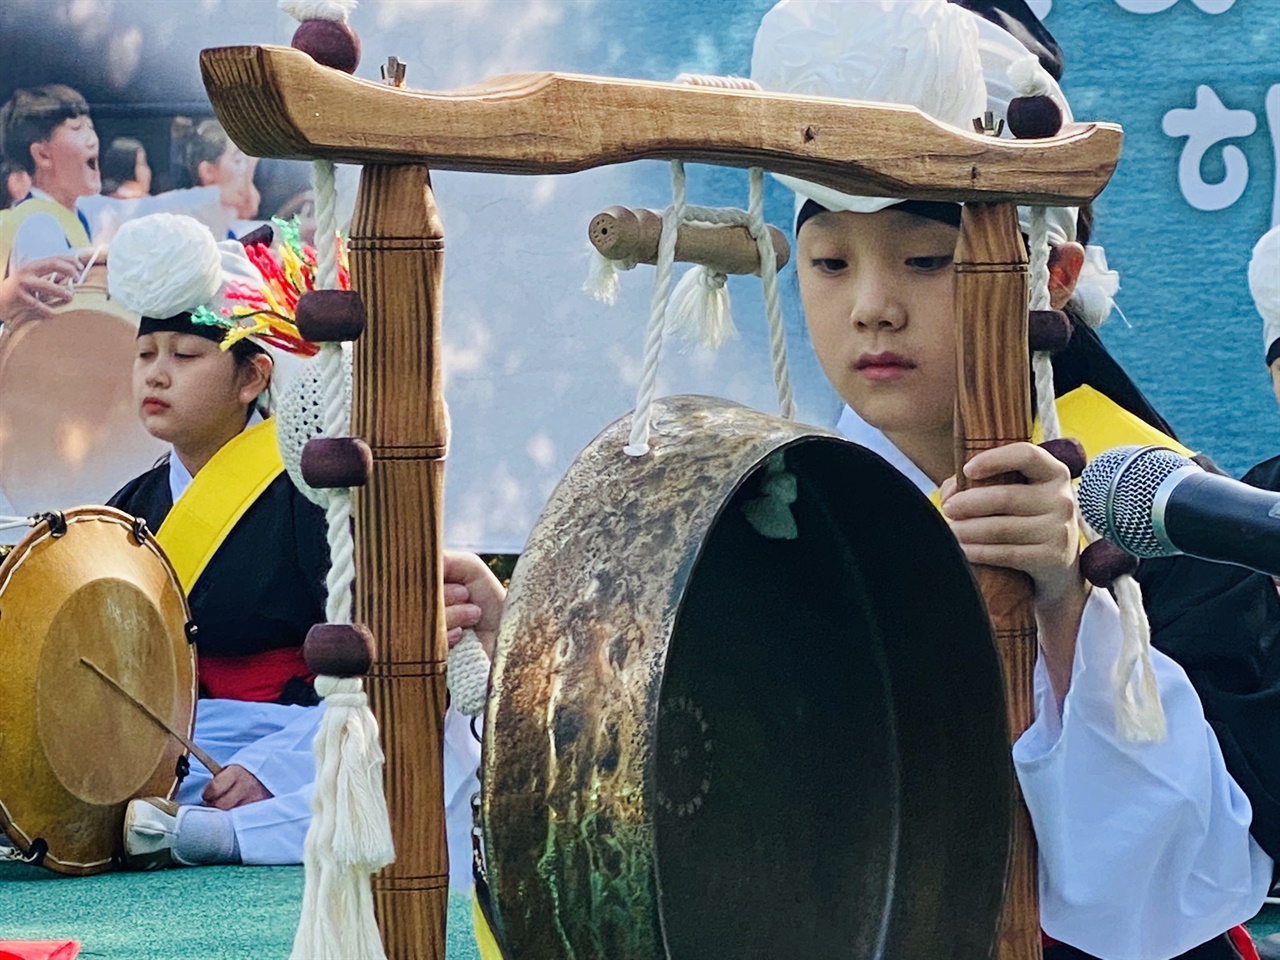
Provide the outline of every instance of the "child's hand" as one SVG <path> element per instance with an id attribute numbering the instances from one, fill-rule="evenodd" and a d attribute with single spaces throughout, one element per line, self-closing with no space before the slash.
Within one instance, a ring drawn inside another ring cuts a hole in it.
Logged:
<path id="1" fill-rule="evenodd" d="M 1040 447 L 1025 442 L 1006 445 L 977 454 L 965 467 L 965 475 L 972 481 L 984 480 L 1004 473 L 1020 473 L 1028 483 L 999 484 L 958 491 L 954 477 L 944 482 L 941 493 L 944 514 L 952 521 L 952 530 L 970 562 L 1022 570 L 1035 580 L 1037 604 L 1055 603 L 1084 590 L 1078 567 L 1080 531 L 1068 468 Z"/>
<path id="2" fill-rule="evenodd" d="M 254 775 L 245 768 L 236 763 L 225 767 L 206 785 L 202 793 L 204 804 L 224 810 L 229 810 L 250 803 L 267 799 L 273 796 Z"/>
<path id="3" fill-rule="evenodd" d="M 467 552 L 445 551 L 443 565 L 445 616 L 448 644 L 450 649 L 461 640 L 465 628 L 473 629 L 486 652 L 492 657 L 506 590 L 478 556 Z"/>
<path id="4" fill-rule="evenodd" d="M 1019 473 L 1028 481 L 957 490 L 955 478 L 949 478 L 941 488 L 943 512 L 952 522 L 950 527 L 970 562 L 1021 570 L 1033 579 L 1040 644 L 1059 706 L 1069 687 L 1077 632 L 1089 590 L 1079 570 L 1080 527 L 1068 467 L 1039 446 L 1021 441 L 982 452 L 965 465 L 965 475 L 975 482 L 1006 473 Z"/>

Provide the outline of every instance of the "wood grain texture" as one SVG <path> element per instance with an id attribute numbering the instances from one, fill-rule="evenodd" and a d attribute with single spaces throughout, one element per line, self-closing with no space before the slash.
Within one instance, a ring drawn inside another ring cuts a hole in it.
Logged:
<path id="1" fill-rule="evenodd" d="M 377 84 L 324 67 L 289 47 L 246 46 L 202 50 L 201 72 L 215 112 L 233 140 L 249 155 L 366 163 L 423 162 L 436 169 L 525 174 L 565 173 L 645 158 L 680 159 L 732 166 L 760 166 L 858 194 L 942 200 L 1077 204 L 1094 198 L 1107 182 L 1119 157 L 1122 132 L 1113 124 L 1070 124 L 1057 137 L 1032 141 L 1002 140 L 942 126 L 914 108 L 767 93 L 553 73 L 511 74 L 452 92 L 423 92 Z"/>
<path id="2" fill-rule="evenodd" d="M 1028 280 L 1026 254 L 1013 204 L 968 204 L 963 208 L 960 240 L 956 252 L 956 320 L 958 389 L 956 435 L 958 468 L 982 450 L 1030 438 L 1032 423 L 1027 328 Z M 1029 726 L 1033 718 L 1033 675 L 1037 646 L 1031 579 L 1019 571 L 975 565 L 974 573 L 987 606 L 1004 676 L 1011 743 Z M 1041 956 L 1036 870 L 1037 852 L 1030 818 L 1015 782 L 1014 813 L 1005 901 L 997 954 L 998 960 L 1032 960 Z M 986 484 L 1017 480 L 1009 476 L 987 479 Z M 972 485 L 958 469 L 961 488 Z"/>
<path id="3" fill-rule="evenodd" d="M 367 331 L 355 346 L 352 431 L 367 442 L 374 461 L 369 483 L 355 495 L 356 590 L 354 619 L 369 626 L 378 646 L 368 682 L 371 705 L 378 720 L 387 761 L 384 776 L 397 860 L 373 878 L 375 906 L 389 960 L 444 960 L 448 870 L 443 813 L 442 737 L 446 698 L 444 676 L 446 649 L 441 592 L 443 462 L 446 434 L 439 354 L 443 237 L 424 166 L 368 166 L 363 171 L 349 244 L 353 284 L 369 309 Z"/>
<path id="4" fill-rule="evenodd" d="M 760 275 L 760 258 L 757 245 L 746 226 L 682 223 L 678 229 L 674 257 L 675 261 L 699 264 L 716 272 L 728 275 Z M 588 239 L 600 254 L 610 260 L 656 264 L 662 229 L 662 214 L 652 210 L 610 206 L 590 220 L 588 227 Z M 790 246 L 782 231 L 771 225 L 766 225 L 774 249 L 776 270 L 781 271 L 790 258 Z"/>

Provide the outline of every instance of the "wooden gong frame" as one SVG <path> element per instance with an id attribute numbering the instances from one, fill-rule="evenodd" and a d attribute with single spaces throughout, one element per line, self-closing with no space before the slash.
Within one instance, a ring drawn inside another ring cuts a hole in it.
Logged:
<path id="1" fill-rule="evenodd" d="M 448 874 L 441 794 L 445 654 L 441 577 L 443 465 L 447 444 L 440 361 L 443 232 L 428 177 L 430 168 L 533 175 L 570 172 L 643 158 L 763 167 L 856 194 L 965 202 L 957 251 L 957 465 L 989 447 L 1030 438 L 1032 419 L 1027 348 L 1027 267 L 1015 204 L 1079 205 L 1101 193 L 1119 158 L 1122 130 L 1112 123 L 1067 124 L 1057 137 L 1032 141 L 1001 140 L 940 125 L 913 108 L 735 90 L 548 73 L 508 75 L 453 92 L 427 93 L 373 83 L 319 65 L 292 47 L 247 46 L 202 51 L 202 75 L 216 115 L 236 144 L 251 156 L 364 163 L 350 239 L 352 283 L 367 305 L 369 324 L 355 351 L 352 429 L 374 452 L 370 482 L 355 495 L 356 561 L 355 619 L 370 626 L 379 645 L 368 685 L 387 757 L 385 781 L 398 858 L 373 879 L 375 903 L 388 957 L 443 960 Z M 1004 669 L 1011 742 L 1033 720 L 1032 673 L 1037 652 L 1030 580 L 1006 569 L 976 568 Z M 997 957 L 1016 960 L 1040 957 L 1035 844 L 1026 810 L 1019 798 Z"/>

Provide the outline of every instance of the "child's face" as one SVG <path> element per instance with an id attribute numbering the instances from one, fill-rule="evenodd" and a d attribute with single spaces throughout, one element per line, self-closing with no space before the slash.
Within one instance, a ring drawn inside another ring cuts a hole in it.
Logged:
<path id="1" fill-rule="evenodd" d="M 47 141 L 33 146 L 33 156 L 36 162 L 36 178 L 40 187 L 56 197 L 65 196 L 76 197 L 97 194 L 102 186 L 98 164 L 99 154 L 99 141 L 90 116 L 81 116 L 65 120 L 55 128 Z"/>
<path id="2" fill-rule="evenodd" d="M 953 252 L 959 235 L 956 227 L 890 208 L 876 213 L 824 212 L 805 221 L 797 239 L 797 266 L 801 298 L 812 343 L 825 374 L 843 400 L 864 419 L 890 436 L 951 437 L 956 391 Z"/>
<path id="3" fill-rule="evenodd" d="M 248 403 L 256 397 L 256 391 L 246 386 L 246 377 L 232 354 L 208 339 L 192 335 L 165 331 L 147 334 L 137 338 L 133 374 L 133 391 L 143 425 L 153 436 L 173 444 L 178 450 L 199 449 L 242 428 Z"/>

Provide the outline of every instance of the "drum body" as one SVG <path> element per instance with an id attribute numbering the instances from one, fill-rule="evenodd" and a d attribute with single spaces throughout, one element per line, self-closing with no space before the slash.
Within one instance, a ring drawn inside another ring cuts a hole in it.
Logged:
<path id="1" fill-rule="evenodd" d="M 1002 897 L 1013 790 L 1001 675 L 982 601 L 961 553 L 935 507 L 883 459 L 843 439 L 711 398 L 677 396 L 655 406 L 653 452 L 641 459 L 623 454 L 630 418 L 615 423 L 583 452 L 552 495 L 515 570 L 500 633 L 484 735 L 481 806 L 485 863 L 498 936 L 510 958 L 608 957 L 612 960 L 811 957 L 834 958 L 982 958 L 992 955 Z M 795 540 L 758 534 L 744 514 L 779 455 L 797 484 Z"/>
<path id="2" fill-rule="evenodd" d="M 23 324 L 14 331 L 0 331 L 0 491 L 16 513 L 25 514 L 82 503 L 102 502 L 129 479 L 151 466 L 167 446 L 149 435 L 141 425 L 132 395 L 131 374 L 138 318 L 107 296 L 105 265 L 95 265 L 70 302 L 50 318 Z"/>
<path id="3" fill-rule="evenodd" d="M 171 567 L 151 535 L 137 536 L 132 517 L 107 507 L 83 507 L 64 512 L 65 532 L 45 521 L 35 528 L 0 563 L 0 683 L 0 828 L 27 858 L 63 874 L 90 874 L 110 869 L 119 858 L 126 801 L 136 796 L 173 796 L 185 749 L 83 661 L 90 661 L 183 734 L 192 733 L 196 695 L 194 649 L 186 640 L 187 603 Z"/>

